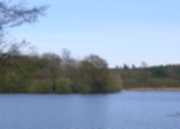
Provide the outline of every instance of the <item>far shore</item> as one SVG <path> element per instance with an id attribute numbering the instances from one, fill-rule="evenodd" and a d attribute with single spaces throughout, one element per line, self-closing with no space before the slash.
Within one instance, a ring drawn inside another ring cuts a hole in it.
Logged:
<path id="1" fill-rule="evenodd" d="M 174 87 L 172 88 L 133 88 L 123 89 L 126 91 L 172 91 L 176 92 L 176 91 L 180 92 L 180 87 Z"/>

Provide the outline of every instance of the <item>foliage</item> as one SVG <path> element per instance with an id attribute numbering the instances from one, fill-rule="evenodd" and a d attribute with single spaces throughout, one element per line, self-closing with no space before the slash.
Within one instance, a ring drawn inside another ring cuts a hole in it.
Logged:
<path id="1" fill-rule="evenodd" d="M 164 66 L 161 66 L 145 67 L 128 69 L 124 68 L 116 69 L 112 69 L 111 72 L 120 76 L 121 76 L 124 89 L 125 88 L 170 88 L 175 87 L 180 88 L 180 65 L 168 65 Z"/>
<path id="2" fill-rule="evenodd" d="M 45 80 L 40 80 L 42 81 L 38 80 L 39 81 L 34 80 L 28 87 L 28 93 L 50 93 L 51 89 L 51 87 L 49 86 L 51 86 L 49 81 Z"/>
<path id="3" fill-rule="evenodd" d="M 7 93 L 7 92 L 16 93 L 18 92 L 23 93 L 59 93 L 57 94 L 80 93 L 84 94 L 91 93 L 105 93 L 117 91 L 121 89 L 120 84 L 117 85 L 115 78 L 111 74 L 106 61 L 98 56 L 96 55 L 91 55 L 87 57 L 82 60 L 78 60 L 74 59 L 70 56 L 64 56 L 63 58 L 55 54 L 49 53 L 37 56 L 25 55 L 21 54 L 15 55 L 11 55 L 1 66 L 1 70 L 3 74 L 0 75 L 0 92 Z"/>
<path id="4" fill-rule="evenodd" d="M 55 92 L 58 93 L 67 93 L 65 94 L 69 93 L 72 93 L 72 86 L 71 88 L 72 84 L 72 83 L 70 79 L 64 78 L 66 79 L 59 79 L 56 84 L 56 88 Z"/>

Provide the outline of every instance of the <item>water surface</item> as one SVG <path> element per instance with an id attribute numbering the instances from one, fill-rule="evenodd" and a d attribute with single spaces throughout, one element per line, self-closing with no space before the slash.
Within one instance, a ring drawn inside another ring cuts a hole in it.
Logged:
<path id="1" fill-rule="evenodd" d="M 120 93 L 108 95 L 0 95 L 0 129 L 180 129 L 180 92 L 152 92 L 135 92 L 125 91 Z"/>

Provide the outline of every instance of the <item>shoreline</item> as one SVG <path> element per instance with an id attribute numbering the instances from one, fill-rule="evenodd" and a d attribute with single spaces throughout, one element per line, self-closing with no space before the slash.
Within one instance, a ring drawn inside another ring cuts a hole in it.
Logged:
<path id="1" fill-rule="evenodd" d="M 154 91 L 167 91 L 176 92 L 180 92 L 180 87 L 174 87 L 172 88 L 134 88 L 122 89 L 125 91 L 139 91 L 143 92 Z"/>
<path id="2" fill-rule="evenodd" d="M 61 93 L 62 94 L 54 93 L 0 93 L 0 95 L 56 95 L 54 96 L 59 95 L 64 95 L 62 96 L 67 95 L 67 96 L 70 95 L 93 95 L 91 96 L 96 95 L 109 95 L 123 92 L 124 91 L 134 92 L 132 91 L 137 92 L 180 92 L 180 87 L 174 87 L 172 88 L 129 88 L 123 89 L 119 91 L 115 92 L 103 93 L 94 93 L 96 94 L 92 93 L 85 94 L 79 93 L 67 93 L 69 94 L 63 93 L 65 94 Z"/>

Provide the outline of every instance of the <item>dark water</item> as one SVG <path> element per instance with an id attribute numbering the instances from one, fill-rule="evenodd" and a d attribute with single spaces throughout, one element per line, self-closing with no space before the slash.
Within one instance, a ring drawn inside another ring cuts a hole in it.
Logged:
<path id="1" fill-rule="evenodd" d="M 0 95 L 0 129 L 180 129 L 180 92 L 127 92 L 123 92 L 118 94 L 106 95 L 93 95 L 95 96 L 88 95 L 84 96 L 80 95 L 70 95 L 66 96 L 48 95 Z"/>

